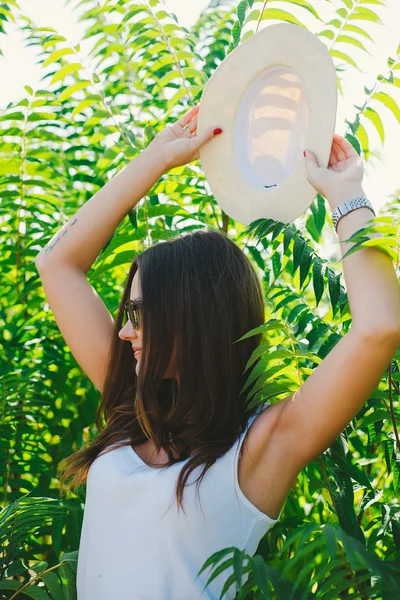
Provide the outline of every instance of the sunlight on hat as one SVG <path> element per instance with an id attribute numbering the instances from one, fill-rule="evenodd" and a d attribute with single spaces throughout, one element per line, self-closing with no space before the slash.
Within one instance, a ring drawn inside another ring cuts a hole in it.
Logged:
<path id="1" fill-rule="evenodd" d="M 265 71 L 254 80 L 248 88 L 239 107 L 235 127 L 235 150 L 239 166 L 245 178 L 253 185 L 257 187 L 277 186 L 287 178 L 293 170 L 304 147 L 308 125 L 308 108 L 306 96 L 300 79 L 294 71 L 285 67 L 274 67 Z"/>

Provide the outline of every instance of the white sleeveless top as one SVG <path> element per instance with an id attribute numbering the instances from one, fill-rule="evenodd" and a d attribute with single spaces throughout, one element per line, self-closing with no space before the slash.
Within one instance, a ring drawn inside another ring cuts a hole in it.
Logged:
<path id="1" fill-rule="evenodd" d="M 89 469 L 86 485 L 86 500 L 80 540 L 77 571 L 77 588 L 78 600 L 109 600 L 113 598 L 128 600 L 219 600 L 224 583 L 233 572 L 231 567 L 222 572 L 204 589 L 208 578 L 216 566 L 211 565 L 196 579 L 198 573 L 205 561 L 218 550 L 233 546 L 246 551 L 248 555 L 253 556 L 262 537 L 280 518 L 274 519 L 261 512 L 245 497 L 238 484 L 238 457 L 246 432 L 260 411 L 249 418 L 246 429 L 229 450 L 210 467 L 200 484 L 198 493 L 196 479 L 203 469 L 203 464 L 192 472 L 184 489 L 183 505 L 186 515 L 176 507 L 175 490 L 178 473 L 187 460 L 162 470 L 146 465 L 129 445 L 99 455 Z M 224 596 L 224 600 L 232 600 L 238 592 L 234 583 Z M 244 584 L 248 577 L 247 573 L 242 580 Z M 261 410 L 270 404 L 265 402 Z"/>

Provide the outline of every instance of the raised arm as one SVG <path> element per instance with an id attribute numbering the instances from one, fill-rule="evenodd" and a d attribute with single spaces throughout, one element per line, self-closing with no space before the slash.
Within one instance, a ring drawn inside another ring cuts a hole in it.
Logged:
<path id="1" fill-rule="evenodd" d="M 352 319 L 351 328 L 314 370 L 298 390 L 277 403 L 258 417 L 249 434 L 248 447 L 251 458 L 246 489 L 269 516 L 277 517 L 293 484 L 301 470 L 330 446 L 361 409 L 377 386 L 400 344 L 400 289 L 395 269 L 391 259 L 377 247 L 363 247 L 343 259 L 343 267 Z M 342 202 L 365 194 L 362 186 L 363 166 L 359 157 L 349 142 L 335 133 L 328 169 L 319 168 L 313 154 L 307 157 L 307 172 L 310 182 L 328 201 L 332 210 Z M 338 222 L 337 229 L 343 257 L 353 244 L 346 241 L 357 231 L 364 227 L 374 215 L 368 208 L 360 208 L 346 215 Z M 369 237 L 381 237 L 375 233 Z"/>
<path id="2" fill-rule="evenodd" d="M 34 263 L 40 268 L 64 265 L 73 266 L 86 274 L 122 220 L 128 213 L 148 192 L 163 174 L 171 168 L 185 163 L 198 157 L 198 149 L 214 136 L 212 127 L 199 136 L 194 135 L 197 127 L 198 104 L 177 121 L 163 129 L 154 139 L 147 148 L 126 166 L 81 207 L 77 212 L 60 230 L 37 256 Z"/>
<path id="3" fill-rule="evenodd" d="M 35 261 L 47 299 L 63 337 L 77 361 L 98 389 L 102 392 L 114 329 L 114 321 L 101 298 L 87 280 L 86 274 L 121 221 L 167 170 L 196 158 L 199 147 L 212 137 L 213 131 L 209 130 L 200 136 L 196 136 L 198 105 L 177 121 L 160 132 L 146 149 L 133 160 L 82 206 L 41 251 Z"/>
<path id="4" fill-rule="evenodd" d="M 122 220 L 128 213 L 149 191 L 165 171 L 165 166 L 160 157 L 152 148 L 147 147 L 85 203 L 55 235 L 36 257 L 35 263 L 39 269 L 58 267 L 62 265 L 72 266 L 86 274 Z"/>

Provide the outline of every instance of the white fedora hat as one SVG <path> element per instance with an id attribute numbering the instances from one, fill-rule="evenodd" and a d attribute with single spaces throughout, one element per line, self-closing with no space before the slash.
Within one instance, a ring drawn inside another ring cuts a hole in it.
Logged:
<path id="1" fill-rule="evenodd" d="M 311 204 L 317 193 L 307 178 L 303 150 L 307 148 L 314 152 L 321 167 L 327 168 L 335 129 L 337 104 L 337 87 L 335 67 L 327 47 L 313 34 L 302 27 L 286 22 L 263 28 L 232 51 L 217 68 L 208 81 L 202 94 L 198 116 L 197 134 L 201 134 L 207 127 L 218 124 L 224 132 L 200 148 L 199 155 L 206 177 L 216 201 L 229 216 L 246 225 L 259 218 L 270 218 L 287 223 L 301 215 Z"/>

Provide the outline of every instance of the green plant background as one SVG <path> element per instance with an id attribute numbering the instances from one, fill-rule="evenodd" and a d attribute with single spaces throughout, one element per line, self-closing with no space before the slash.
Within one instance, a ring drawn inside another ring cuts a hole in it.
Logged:
<path id="1" fill-rule="evenodd" d="M 339 94 L 343 70 L 358 69 L 351 50 L 371 51 L 370 23 L 381 23 L 379 12 L 386 2 L 378 0 L 333 0 L 336 18 L 324 23 L 312 2 L 301 0 L 211 2 L 189 31 L 157 0 L 138 2 L 129 0 L 77 1 L 86 30 L 85 39 L 93 41 L 89 65 L 82 58 L 79 45 L 73 47 L 53 29 L 39 27 L 23 15 L 16 0 L 0 3 L 0 34 L 14 19 L 26 36 L 26 44 L 35 45 L 44 73 L 41 89 L 26 88 L 26 97 L 0 111 L 0 246 L 1 295 L 0 310 L 0 383 L 1 397 L 0 450 L 1 503 L 0 524 L 0 598 L 72 599 L 76 597 L 76 568 L 85 492 L 60 502 L 57 463 L 97 435 L 93 421 L 100 395 L 67 348 L 44 296 L 34 260 L 38 252 L 84 203 L 147 145 L 154 135 L 200 99 L 205 82 L 228 53 L 271 19 L 305 25 L 292 12 L 293 5 L 313 15 L 313 32 L 329 44 L 337 71 Z M 261 541 L 254 558 L 233 547 L 209 558 L 215 573 L 233 564 L 234 573 L 225 586 L 236 585 L 238 598 L 395 598 L 399 591 L 400 572 L 399 439 L 399 356 L 397 352 L 381 381 L 360 412 L 328 450 L 302 470 L 288 497 L 280 520 Z M 350 327 L 351 317 L 341 273 L 335 262 L 323 259 L 316 250 L 333 228 L 324 198 L 317 194 L 301 229 L 263 218 L 246 228 L 224 213 L 211 195 L 199 161 L 169 171 L 127 216 L 104 248 L 87 275 L 113 315 L 117 309 L 129 265 L 137 252 L 151 244 L 206 225 L 226 231 L 249 256 L 262 279 L 268 310 L 261 368 L 251 370 L 248 381 L 255 403 L 267 398 L 274 403 L 298 388 Z M 370 90 L 366 88 L 345 136 L 368 163 L 370 132 L 375 129 L 384 143 L 384 131 L 380 111 L 384 105 L 393 115 L 393 127 L 400 127 L 400 109 L 393 97 L 394 87 L 400 87 L 400 45 Z M 398 197 L 394 197 L 379 220 L 382 250 L 390 254 L 398 271 Z M 250 578 L 242 585 L 243 573 Z"/>

